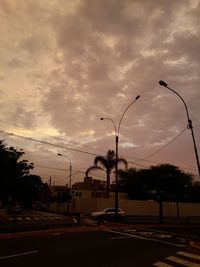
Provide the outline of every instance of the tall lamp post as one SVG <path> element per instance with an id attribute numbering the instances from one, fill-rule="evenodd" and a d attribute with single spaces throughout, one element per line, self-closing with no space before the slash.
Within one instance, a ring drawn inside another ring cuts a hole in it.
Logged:
<path id="1" fill-rule="evenodd" d="M 69 210 L 70 196 L 71 184 L 72 170 L 72 165 L 71 158 L 68 156 L 64 155 L 60 153 L 58 153 L 58 156 L 61 156 L 67 158 L 69 161 L 70 166 L 69 167 L 69 195 L 68 204 L 67 211 L 69 214 Z"/>
<path id="2" fill-rule="evenodd" d="M 103 117 L 99 119 L 103 120 L 105 119 L 111 121 L 112 125 L 113 124 L 115 132 L 115 140 L 116 150 L 115 155 L 116 153 L 115 171 L 115 220 L 118 221 L 118 161 L 119 157 L 118 150 L 119 139 L 120 129 L 121 123 L 124 116 L 127 111 L 140 97 L 140 95 L 138 95 L 126 108 L 122 114 L 120 118 L 118 126 L 117 127 L 115 123 L 111 118 L 105 117 L 105 118 Z"/>
<path id="3" fill-rule="evenodd" d="M 188 109 L 186 104 L 184 100 L 176 91 L 171 88 L 163 81 L 159 81 L 159 83 L 160 85 L 165 87 L 177 95 L 182 101 L 184 105 L 186 112 L 188 122 L 188 126 L 191 131 L 192 137 L 194 148 L 197 164 L 199 176 L 200 176 L 200 165 L 199 160 L 198 153 L 195 140 L 193 129 L 192 120 L 190 119 Z"/>

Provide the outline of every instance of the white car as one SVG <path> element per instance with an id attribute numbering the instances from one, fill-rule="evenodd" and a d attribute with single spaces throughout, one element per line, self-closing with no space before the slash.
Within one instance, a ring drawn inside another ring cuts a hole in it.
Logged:
<path id="1" fill-rule="evenodd" d="M 91 213 L 91 217 L 98 220 L 111 220 L 115 218 L 115 208 L 106 208 L 101 211 L 93 212 Z M 118 209 L 118 216 L 121 221 L 122 218 L 123 220 L 125 216 L 125 212 L 119 208 Z"/>

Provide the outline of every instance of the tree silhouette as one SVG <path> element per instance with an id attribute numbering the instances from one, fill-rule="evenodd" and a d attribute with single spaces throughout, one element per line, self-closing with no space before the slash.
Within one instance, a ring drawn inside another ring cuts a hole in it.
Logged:
<path id="1" fill-rule="evenodd" d="M 94 161 L 94 165 L 90 167 L 86 170 L 86 176 L 88 176 L 89 172 L 93 170 L 102 170 L 106 173 L 107 185 L 107 198 L 109 198 L 110 186 L 110 177 L 113 169 L 114 169 L 116 162 L 116 156 L 114 151 L 112 150 L 108 150 L 106 156 L 99 156 L 95 157 Z M 123 158 L 118 158 L 118 163 L 122 162 L 125 166 L 126 169 L 127 167 L 127 161 Z"/>
<path id="2" fill-rule="evenodd" d="M 177 202 L 184 201 L 188 201 L 188 193 L 192 185 L 192 181 L 193 177 L 190 173 L 186 173 L 181 170 L 176 166 L 169 164 L 162 164 L 157 166 L 153 166 L 148 169 L 141 170 L 131 169 L 127 171 L 120 171 L 119 175 L 120 177 L 120 182 L 121 186 L 128 194 L 131 199 L 153 199 L 158 202 L 159 206 L 159 219 L 162 224 L 163 217 L 163 201 L 173 201 Z"/>
<path id="3" fill-rule="evenodd" d="M 20 159 L 26 154 L 22 149 L 18 151 L 13 147 L 6 147 L 3 141 L 0 140 L 0 198 L 2 201 L 1 205 L 3 206 L 11 199 L 15 201 L 21 201 L 27 199 L 31 199 L 33 195 L 33 191 L 39 189 L 42 184 L 41 178 L 38 176 L 30 175 L 30 172 L 34 167 L 33 163 L 29 163 L 26 159 Z M 27 195 L 27 197 L 24 196 Z"/>
<path id="4" fill-rule="evenodd" d="M 20 178 L 17 182 L 17 186 L 16 190 L 15 195 L 16 200 L 20 203 L 26 208 L 31 209 L 34 202 L 39 200 L 39 192 L 42 191 L 44 185 L 40 177 L 41 176 L 33 175 L 29 174 Z"/>
<path id="5" fill-rule="evenodd" d="M 150 169 L 150 174 L 152 181 L 152 189 L 155 190 L 155 199 L 159 204 L 159 220 L 161 224 L 163 221 L 163 201 L 170 201 L 168 200 L 174 201 L 178 203 L 180 200 L 184 200 L 186 188 L 192 184 L 192 178 L 191 174 L 187 174 L 179 169 L 179 168 L 173 165 L 167 164 L 163 164 L 156 166 L 152 166 Z"/>

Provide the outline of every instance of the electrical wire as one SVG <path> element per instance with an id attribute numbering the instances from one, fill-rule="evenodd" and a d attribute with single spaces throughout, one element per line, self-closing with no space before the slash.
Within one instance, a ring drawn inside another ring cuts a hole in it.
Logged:
<path id="1" fill-rule="evenodd" d="M 3 133 L 11 136 L 15 136 L 21 138 L 31 141 L 33 141 L 44 144 L 52 146 L 61 148 L 77 152 L 86 154 L 96 156 L 100 155 L 95 153 L 94 153 L 77 149 L 72 148 L 61 145 L 54 144 L 46 141 L 43 141 L 29 137 L 26 137 L 21 135 L 8 132 L 1 130 L 0 132 L 4 132 Z"/>
<path id="2" fill-rule="evenodd" d="M 61 141 L 66 142 L 65 139 L 53 136 L 50 135 L 42 132 L 33 130 L 28 128 L 26 128 L 22 126 L 17 125 L 12 123 L 7 122 L 1 119 L 0 118 L 0 122 L 8 125 L 20 128 L 24 130 L 27 130 L 31 132 L 44 135 L 57 140 Z M 84 147 L 90 149 L 94 149 L 90 147 L 82 144 L 76 143 L 78 142 L 67 141 L 70 145 L 70 143 L 73 145 Z M 102 152 L 106 152 L 100 149 L 95 149 Z"/>
<path id="3" fill-rule="evenodd" d="M 66 169 L 62 168 L 51 167 L 47 166 L 39 165 L 34 164 L 34 167 L 38 167 L 43 168 L 51 169 L 63 171 L 66 171 Z"/>
<path id="4" fill-rule="evenodd" d="M 149 158 L 158 153 L 168 146 L 170 144 L 173 142 L 180 136 L 185 132 L 188 127 L 185 128 L 177 135 L 175 137 L 162 147 L 156 151 L 152 153 L 149 155 L 148 155 L 141 159 L 137 160 L 138 161 L 142 161 L 147 159 L 148 158 Z"/>
<path id="5" fill-rule="evenodd" d="M 161 148 L 158 150 L 154 152 L 149 155 L 148 155 L 141 159 L 134 158 L 134 157 L 120 155 L 123 157 L 124 157 L 136 160 L 136 162 L 134 163 L 141 161 L 145 161 L 151 163 L 155 163 L 157 164 L 158 162 L 146 160 L 148 158 L 160 152 L 161 151 L 170 144 L 178 137 L 187 129 L 187 126 L 184 130 L 177 135 L 165 145 Z M 23 127 L 15 124 L 9 123 L 3 120 L 0 120 L 0 122 L 13 126 L 17 127 L 37 133 L 45 135 L 52 138 L 56 139 L 60 141 L 67 141 L 61 138 L 55 137 L 54 137 L 45 133 L 43 133 L 39 131 L 29 130 L 31 129 L 25 128 Z M 93 148 L 83 145 L 80 146 L 85 147 L 90 149 L 94 149 Z M 100 151 L 104 153 L 107 152 L 99 149 L 95 149 Z M 196 127 L 200 126 L 200 124 L 195 126 Z M 74 142 L 74 145 L 75 144 L 77 145 L 78 144 Z M 73 142 L 68 142 L 73 144 Z M 90 153 L 89 151 L 88 153 Z M 97 155 L 96 153 L 95 155 Z"/>
<path id="6" fill-rule="evenodd" d="M 62 148 L 73 151 L 77 152 L 91 155 L 95 156 L 99 156 L 99 154 L 94 153 L 77 149 L 72 148 L 60 145 L 57 145 L 49 142 L 43 141 L 29 137 L 27 137 L 20 135 L 8 132 L 1 130 L 0 132 L 2 132 L 8 135 L 14 136 L 25 139 L 37 142 L 48 145 L 57 147 Z M 149 155 L 148 155 L 141 159 L 137 159 L 129 156 L 125 156 L 126 158 L 135 159 L 137 160 L 133 162 L 132 161 L 128 161 L 128 163 L 136 165 L 142 167 L 147 168 L 150 166 L 139 164 L 137 163 L 140 161 L 144 161 L 152 163 L 159 164 L 159 162 L 149 161 L 145 159 L 149 158 L 158 153 L 168 146 L 170 144 L 173 142 L 180 136 L 185 132 L 188 127 L 187 127 L 182 130 L 182 131 L 166 144 L 158 150 L 154 152 Z"/>

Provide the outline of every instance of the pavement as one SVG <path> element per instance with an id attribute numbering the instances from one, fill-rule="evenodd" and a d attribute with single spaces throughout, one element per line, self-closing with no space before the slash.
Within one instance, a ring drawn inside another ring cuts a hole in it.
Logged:
<path id="1" fill-rule="evenodd" d="M 20 238 L 25 237 L 51 235 L 59 235 L 67 233 L 91 231 L 101 231 L 105 229 L 111 228 L 115 229 L 119 228 L 123 229 L 132 228 L 141 229 L 151 231 L 166 233 L 176 236 L 182 236 L 188 240 L 187 245 L 191 251 L 195 252 L 200 254 L 200 225 L 185 225 L 161 224 L 163 225 L 155 224 L 130 224 L 119 222 L 104 222 L 98 225 L 96 221 L 92 220 L 88 217 L 81 217 L 81 221 L 79 222 L 77 216 L 66 216 L 55 214 L 51 214 L 43 212 L 29 212 L 29 215 L 25 214 L 25 218 L 29 218 L 32 216 L 37 216 L 44 219 L 45 218 L 48 222 L 48 218 L 58 220 L 64 220 L 65 224 L 59 224 L 55 224 L 48 225 L 48 229 L 36 229 L 32 230 L 26 229 L 26 231 L 4 232 L 0 232 L 0 239 Z M 4 231 L 10 222 L 11 216 L 7 215 L 4 211 L 0 210 L 0 230 L 4 229 Z"/>
<path id="2" fill-rule="evenodd" d="M 143 227 L 150 230 L 152 229 L 159 232 L 168 233 L 173 236 L 176 237 L 180 236 L 186 239 L 188 247 L 194 252 L 200 253 L 200 225 L 190 225 L 186 224 L 181 225 L 175 224 L 154 224 L 150 225 L 145 225 L 141 226 Z"/>

